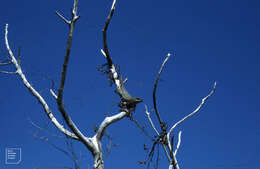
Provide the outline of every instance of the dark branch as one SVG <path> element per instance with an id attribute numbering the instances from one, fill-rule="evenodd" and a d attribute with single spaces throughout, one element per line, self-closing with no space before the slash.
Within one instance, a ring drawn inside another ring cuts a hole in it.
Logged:
<path id="1" fill-rule="evenodd" d="M 72 19 L 73 20 L 69 21 L 69 32 L 67 42 L 66 52 L 64 60 L 61 78 L 60 82 L 60 86 L 58 90 L 58 96 L 57 101 L 58 107 L 66 123 L 72 131 L 79 139 L 80 141 L 86 145 L 89 150 L 93 153 L 93 146 L 90 145 L 90 141 L 83 135 L 74 123 L 70 117 L 65 109 L 63 102 L 63 94 L 64 88 L 67 72 L 67 70 L 69 59 L 71 48 L 74 30 L 75 24 L 79 17 L 77 14 L 77 5 L 78 1 L 76 0 L 74 0 L 74 5 L 72 12 Z"/>
<path id="2" fill-rule="evenodd" d="M 22 66 L 21 65 L 21 46 L 19 46 L 18 51 L 18 65 Z"/>
<path id="3" fill-rule="evenodd" d="M 158 120 L 160 124 L 162 130 L 166 130 L 162 128 L 165 128 L 164 124 L 161 120 L 160 115 L 157 108 L 156 99 L 156 92 L 157 86 L 160 76 L 161 73 L 164 67 L 164 66 L 168 60 L 171 55 L 169 52 L 166 58 L 162 64 L 157 76 L 156 79 L 154 86 L 153 93 L 153 103 L 155 112 Z"/>
<path id="4" fill-rule="evenodd" d="M 107 30 L 110 22 L 114 13 L 115 7 L 117 0 L 114 0 L 109 14 L 105 22 L 105 23 L 104 27 L 102 31 L 103 33 L 103 40 L 104 50 L 101 50 L 101 51 L 106 58 L 107 62 L 107 64 L 103 64 L 101 67 L 101 71 L 107 73 L 109 77 L 109 78 L 116 86 L 117 87 L 116 92 L 120 97 L 121 98 L 121 102 L 118 107 L 130 109 L 135 108 L 136 104 L 137 104 L 143 101 L 142 100 L 141 98 L 136 98 L 131 96 L 126 89 L 125 90 L 123 79 L 122 81 L 122 76 L 119 75 L 109 53 L 107 42 Z M 108 66 L 108 70 L 102 70 L 103 67 L 107 65 Z"/>
<path id="5" fill-rule="evenodd" d="M 103 30 L 102 29 L 103 35 L 103 41 L 104 51 L 106 56 L 107 62 L 110 68 L 111 68 L 113 63 L 109 53 L 107 42 L 107 31 L 110 21 L 111 20 L 114 13 L 115 7 L 117 0 L 114 0 L 109 14 L 106 20 Z"/>

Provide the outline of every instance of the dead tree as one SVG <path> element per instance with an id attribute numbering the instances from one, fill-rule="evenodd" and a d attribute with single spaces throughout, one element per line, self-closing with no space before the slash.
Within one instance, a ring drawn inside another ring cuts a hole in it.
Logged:
<path id="1" fill-rule="evenodd" d="M 104 156 L 102 150 L 102 139 L 105 134 L 105 131 L 108 126 L 126 117 L 132 117 L 132 113 L 138 103 L 142 102 L 141 98 L 131 96 L 125 87 L 126 80 L 123 80 L 123 77 L 117 69 L 110 54 L 107 42 L 107 30 L 114 12 L 117 0 L 113 0 L 113 3 L 103 29 L 102 31 L 103 35 L 103 48 L 101 52 L 104 56 L 107 62 L 98 69 L 105 73 L 108 77 L 110 82 L 115 86 L 115 90 L 120 98 L 120 103 L 117 105 L 120 107 L 120 111 L 111 116 L 107 116 L 96 129 L 96 133 L 91 137 L 86 136 L 86 133 L 81 133 L 82 130 L 78 128 L 71 118 L 70 113 L 66 110 L 63 98 L 64 94 L 64 88 L 67 76 L 67 72 L 71 48 L 75 26 L 75 23 L 79 20 L 78 9 L 78 0 L 74 0 L 73 7 L 71 13 L 71 20 L 66 19 L 63 15 L 58 12 L 55 13 L 69 26 L 69 31 L 67 39 L 67 43 L 60 81 L 60 84 L 57 95 L 54 90 L 50 89 L 50 93 L 55 99 L 59 110 L 68 128 L 68 129 L 59 122 L 52 112 L 52 111 L 47 102 L 31 84 L 24 73 L 20 63 L 21 57 L 20 51 L 16 58 L 9 44 L 8 37 L 8 23 L 5 27 L 5 45 L 8 52 L 8 60 L 5 62 L 0 62 L 0 66 L 5 66 L 7 65 L 14 66 L 15 70 L 13 72 L 1 70 L 0 73 L 9 74 L 13 74 L 19 76 L 24 85 L 33 96 L 38 100 L 45 112 L 48 118 L 57 129 L 67 137 L 80 142 L 84 144 L 91 153 L 93 157 L 94 169 L 104 169 Z M 146 115 L 156 135 L 156 139 L 154 141 L 154 145 L 162 145 L 169 163 L 169 169 L 179 169 L 179 166 L 176 157 L 181 141 L 181 131 L 179 132 L 178 139 L 178 143 L 174 151 L 172 132 L 175 128 L 184 121 L 199 111 L 206 101 L 214 92 L 216 87 L 216 82 L 211 92 L 207 96 L 203 98 L 201 104 L 192 112 L 176 123 L 168 130 L 167 129 L 166 124 L 161 118 L 156 105 L 156 91 L 159 78 L 165 64 L 171 55 L 172 54 L 168 54 L 162 65 L 155 82 L 153 94 L 153 103 L 156 117 L 159 122 L 159 126 L 160 132 L 154 124 L 146 106 Z"/>
<path id="2" fill-rule="evenodd" d="M 162 71 L 165 65 L 169 58 L 170 58 L 171 54 L 168 54 L 166 58 L 163 62 L 156 78 L 153 91 L 153 104 L 156 117 L 160 126 L 156 127 L 152 119 L 151 118 L 150 113 L 148 110 L 147 106 L 145 106 L 146 112 L 147 117 L 155 133 L 156 137 L 154 141 L 153 145 L 148 155 L 148 159 L 142 163 L 150 162 L 148 161 L 152 158 L 155 145 L 161 145 L 164 151 L 169 163 L 169 169 L 180 169 L 176 156 L 177 153 L 179 149 L 181 142 L 181 136 L 182 132 L 180 131 L 179 130 L 178 137 L 178 141 L 176 146 L 174 150 L 174 146 L 173 142 L 174 142 L 173 136 L 171 136 L 174 129 L 188 118 L 192 116 L 197 113 L 204 104 L 209 97 L 213 94 L 216 88 L 216 82 L 215 82 L 213 87 L 209 94 L 205 97 L 202 100 L 198 107 L 192 112 L 184 117 L 173 125 L 172 126 L 168 131 L 167 129 L 166 122 L 161 119 L 160 114 L 157 108 L 156 97 L 156 91 L 159 79 Z"/>
<path id="3" fill-rule="evenodd" d="M 107 62 L 104 66 L 106 66 L 106 72 L 112 84 L 114 84 L 116 89 L 116 93 L 120 96 L 121 101 L 119 105 L 121 111 L 111 116 L 107 116 L 98 127 L 96 133 L 91 137 L 86 136 L 86 134 L 81 132 L 82 130 L 78 128 L 71 118 L 70 113 L 66 110 L 64 101 L 63 100 L 65 81 L 66 83 L 68 65 L 69 61 L 71 48 L 75 26 L 75 24 L 80 17 L 78 14 L 78 0 L 74 0 L 73 7 L 71 13 L 71 20 L 66 19 L 63 15 L 58 12 L 55 13 L 69 26 L 69 33 L 68 33 L 66 50 L 63 64 L 58 93 L 56 94 L 54 90 L 50 89 L 50 93 L 56 100 L 58 108 L 65 122 L 69 129 L 65 128 L 57 119 L 52 112 L 52 111 L 48 104 L 43 97 L 39 93 L 31 84 L 24 73 L 22 67 L 20 63 L 20 54 L 16 58 L 9 44 L 8 39 L 8 24 L 6 24 L 5 29 L 5 45 L 9 55 L 8 57 L 8 61 L 0 63 L 0 65 L 11 65 L 16 69 L 12 72 L 1 70 L 0 73 L 18 75 L 22 81 L 24 85 L 34 97 L 38 100 L 45 112 L 45 113 L 54 126 L 62 133 L 71 138 L 84 144 L 91 153 L 93 157 L 94 161 L 94 169 L 103 169 L 104 165 L 101 142 L 105 132 L 106 128 L 110 125 L 122 119 L 122 118 L 131 116 L 132 111 L 134 111 L 137 103 L 143 102 L 141 98 L 136 98 L 131 96 L 124 86 L 123 76 L 118 72 L 114 63 L 110 55 L 107 43 L 107 30 L 111 19 L 115 10 L 116 0 L 114 0 L 109 14 L 106 20 L 103 30 L 103 41 L 104 47 L 101 51 L 105 57 Z"/>

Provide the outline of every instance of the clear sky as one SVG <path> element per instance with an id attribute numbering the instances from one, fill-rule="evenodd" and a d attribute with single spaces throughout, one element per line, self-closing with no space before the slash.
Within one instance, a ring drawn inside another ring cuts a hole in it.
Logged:
<path id="1" fill-rule="evenodd" d="M 119 65 L 122 75 L 128 78 L 127 88 L 132 95 L 143 98 L 144 102 L 137 107 L 134 117 L 153 135 L 144 113 L 144 103 L 152 110 L 152 92 L 154 80 L 162 62 L 168 52 L 176 51 L 176 56 L 171 58 L 165 67 L 157 92 L 158 107 L 162 117 L 169 126 L 196 108 L 203 97 L 207 95 L 216 80 L 217 90 L 197 115 L 184 122 L 175 132 L 183 131 L 182 143 L 177 156 L 181 169 L 260 169 L 260 111 L 259 104 L 260 88 L 259 64 L 260 47 L 260 2 L 256 0 L 171 0 L 157 1 L 139 0 L 125 1 L 119 0 L 108 33 L 108 42 L 112 57 L 115 63 Z M 22 46 L 22 52 L 21 63 L 25 74 L 36 89 L 45 97 L 55 114 L 62 121 L 55 102 L 47 90 L 52 85 L 47 76 L 55 81 L 55 87 L 59 86 L 59 81 L 65 48 L 68 28 L 55 14 L 55 9 L 69 18 L 72 0 L 47 0 L 43 1 L 21 0 L 10 0 L 1 2 L 0 9 L 0 60 L 4 60 L 7 53 L 4 44 L 4 24 L 9 23 L 9 43 L 17 55 L 18 46 Z M 65 88 L 65 104 L 75 122 L 88 137 L 93 135 L 93 125 L 98 124 L 102 121 L 107 113 L 113 114 L 119 111 L 116 105 L 120 99 L 114 92 L 114 88 L 109 86 L 106 76 L 97 71 L 97 67 L 106 62 L 100 51 L 102 44 L 102 35 L 101 31 L 106 17 L 112 4 L 112 0 L 87 1 L 79 0 L 79 13 L 81 17 L 76 25 L 67 81 Z M 48 121 L 40 105 L 22 84 L 18 76 L 0 74 L 0 105 L 1 109 L 0 128 L 1 135 L 0 144 L 0 169 L 31 169 L 38 166 L 73 166 L 71 160 L 61 152 L 54 149 L 47 143 L 32 136 L 36 133 L 40 137 L 48 137 L 49 142 L 66 149 L 64 139 L 54 137 L 43 131 L 39 131 L 31 124 L 30 120 L 50 132 L 62 136 Z M 111 154 L 105 159 L 105 168 L 118 169 L 124 165 L 125 169 L 140 169 L 146 167 L 138 164 L 137 160 L 144 160 L 146 156 L 143 145 L 151 146 L 151 143 L 130 120 L 125 119 L 108 128 L 107 132 L 113 136 L 113 143 L 120 144 L 111 150 Z M 9 147 L 22 148 L 22 162 L 18 165 L 5 165 L 5 149 Z M 92 167 L 91 157 L 87 150 L 79 143 L 75 143 L 76 152 L 83 154 L 82 168 Z M 167 168 L 167 162 L 161 154 L 160 168 Z M 10 67 L 4 67 L 0 70 L 14 70 Z"/>

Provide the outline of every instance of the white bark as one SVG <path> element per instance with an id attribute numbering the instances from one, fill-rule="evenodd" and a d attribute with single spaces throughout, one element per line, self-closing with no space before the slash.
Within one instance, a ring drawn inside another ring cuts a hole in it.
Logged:
<path id="1" fill-rule="evenodd" d="M 153 122 L 150 116 L 150 112 L 148 110 L 147 106 L 145 105 L 146 114 L 149 121 L 151 125 L 157 136 L 159 136 L 160 135 Z"/>
<path id="2" fill-rule="evenodd" d="M 25 86 L 29 91 L 41 104 L 45 112 L 48 117 L 52 122 L 61 132 L 74 139 L 78 139 L 78 137 L 73 133 L 72 133 L 66 129 L 63 125 L 60 124 L 53 114 L 51 110 L 43 97 L 39 94 L 37 90 L 35 90 L 27 79 L 25 75 L 22 70 L 21 65 L 19 65 L 10 47 L 8 40 L 8 24 L 6 24 L 5 29 L 5 44 L 10 58 L 12 63 L 15 67 L 16 69 L 16 73 L 18 74 L 22 81 Z"/>
<path id="3" fill-rule="evenodd" d="M 198 112 L 204 104 L 207 99 L 213 94 L 216 88 L 216 82 L 215 82 L 213 87 L 209 94 L 207 96 L 203 98 L 200 104 L 194 111 L 183 118 L 172 126 L 167 135 L 167 136 L 171 136 L 170 135 L 175 128 L 180 124 L 185 121 L 185 120 Z"/>
<path id="4" fill-rule="evenodd" d="M 174 153 L 175 157 L 179 149 L 181 142 L 181 137 L 182 131 L 179 131 L 178 138 L 178 142 Z"/>

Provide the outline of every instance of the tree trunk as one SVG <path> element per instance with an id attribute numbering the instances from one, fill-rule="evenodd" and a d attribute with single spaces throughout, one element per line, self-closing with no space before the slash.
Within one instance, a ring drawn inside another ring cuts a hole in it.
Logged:
<path id="1" fill-rule="evenodd" d="M 95 154 L 94 157 L 94 169 L 104 169 L 104 165 L 103 156 L 101 152 L 99 152 Z"/>

